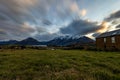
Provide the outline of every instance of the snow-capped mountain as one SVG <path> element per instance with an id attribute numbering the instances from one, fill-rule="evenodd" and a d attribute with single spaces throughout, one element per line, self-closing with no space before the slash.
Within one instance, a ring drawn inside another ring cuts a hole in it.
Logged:
<path id="1" fill-rule="evenodd" d="M 62 36 L 52 39 L 54 40 L 48 41 L 48 43 L 46 44 L 51 45 L 64 46 L 75 44 L 79 43 L 80 44 L 84 44 L 93 43 L 94 41 L 94 40 L 85 36 L 81 36 L 78 35 L 74 36 Z"/>
<path id="2" fill-rule="evenodd" d="M 7 45 L 12 44 L 25 45 L 46 45 L 59 46 L 66 46 L 76 44 L 85 44 L 94 43 L 94 40 L 91 39 L 85 36 L 81 36 L 78 35 L 74 36 L 63 36 L 57 37 L 52 40 L 45 42 L 46 41 L 40 42 L 33 38 L 28 38 L 21 41 L 14 41 L 0 42 L 0 45 Z"/>
<path id="3" fill-rule="evenodd" d="M 73 36 L 68 35 L 64 36 L 60 36 L 53 39 L 62 39 L 60 40 L 65 39 L 78 39 L 83 37 L 87 37 L 85 36 L 77 35 Z"/>

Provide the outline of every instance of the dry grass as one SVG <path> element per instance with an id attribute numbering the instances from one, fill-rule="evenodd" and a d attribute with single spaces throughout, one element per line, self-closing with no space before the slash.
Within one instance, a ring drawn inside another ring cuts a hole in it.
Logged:
<path id="1" fill-rule="evenodd" d="M 101 52 L 89 51 L 71 50 L 0 50 L 0 80 L 120 80 L 120 53 L 118 52 Z"/>

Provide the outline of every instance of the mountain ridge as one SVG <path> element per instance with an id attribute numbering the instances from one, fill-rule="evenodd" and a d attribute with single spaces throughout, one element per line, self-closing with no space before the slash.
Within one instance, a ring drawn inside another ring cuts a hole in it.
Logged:
<path id="1" fill-rule="evenodd" d="M 87 44 L 95 42 L 94 41 L 94 40 L 90 38 L 85 36 L 81 36 L 77 35 L 78 36 L 60 36 L 48 41 L 43 41 L 41 42 L 31 37 L 25 39 L 20 41 L 12 40 L 8 41 L 0 42 L 0 45 L 11 45 L 9 44 L 14 45 L 14 44 L 17 45 L 45 45 L 60 46 L 65 46 L 79 43 L 80 44 Z"/>

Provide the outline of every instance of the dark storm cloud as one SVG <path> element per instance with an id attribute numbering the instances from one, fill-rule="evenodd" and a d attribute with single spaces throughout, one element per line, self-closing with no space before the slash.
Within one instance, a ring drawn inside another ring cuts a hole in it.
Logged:
<path id="1" fill-rule="evenodd" d="M 119 26 L 120 22 L 120 9 L 119 11 L 112 13 L 109 17 L 105 18 L 105 20 L 112 23 L 112 27 L 114 24 L 116 27 L 116 28 L 120 28 Z M 118 26 L 116 26 L 116 25 L 117 25 Z"/>
<path id="2" fill-rule="evenodd" d="M 111 27 L 110 25 L 109 28 L 115 27 L 116 29 L 120 28 L 120 10 L 119 10 L 115 12 L 110 15 L 108 15 L 110 16 L 104 19 L 104 20 L 110 23 L 111 23 Z"/>
<path id="3" fill-rule="evenodd" d="M 0 18 L 2 18 L 2 20 L 8 20 L 12 21 L 16 23 L 23 23 L 25 20 L 26 19 L 30 17 L 32 17 L 31 13 L 29 13 L 30 6 L 34 5 L 32 3 L 34 2 L 31 0 L 8 0 L 10 1 L 6 0 L 0 0 Z M 33 2 L 30 2 L 31 1 Z"/>
<path id="4" fill-rule="evenodd" d="M 28 36 L 29 34 L 29 37 L 31 33 L 35 32 L 35 29 L 31 27 L 26 23 L 22 24 L 18 25 L 20 24 L 15 24 L 11 22 L 8 22 L 0 21 L 0 33 L 3 33 L 1 34 L 0 38 L 4 40 L 5 39 L 20 39 Z M 4 36 L 4 38 L 2 37 L 1 36 Z"/>
<path id="5" fill-rule="evenodd" d="M 77 1 L 71 0 L 0 0 L 0 25 L 1 35 L 5 37 L 0 37 L 2 39 L 21 39 L 25 37 L 34 36 L 31 34 L 38 33 L 35 35 L 40 34 L 42 34 L 40 35 L 47 33 L 45 34 L 49 33 L 49 29 L 52 25 L 56 24 L 60 25 L 60 23 L 65 21 L 69 19 L 71 19 L 76 16 L 76 12 L 78 16 L 79 11 L 80 11 L 76 2 Z M 74 2 L 74 6 L 73 4 Z M 74 11 L 73 9 L 74 7 Z M 5 32 L 2 32 L 3 31 Z M 3 34 L 4 33 L 6 34 Z"/>
<path id="6" fill-rule="evenodd" d="M 46 19 L 41 22 L 45 25 L 52 25 L 52 24 L 48 19 L 47 21 Z"/>
<path id="7" fill-rule="evenodd" d="M 81 18 L 87 14 L 87 10 L 85 9 L 80 8 L 79 4 L 78 4 L 77 0 L 0 0 L 0 39 L 22 39 L 31 36 L 36 37 L 37 35 L 37 39 L 43 40 L 47 40 L 57 36 L 61 34 L 63 35 L 68 34 L 73 35 L 78 34 L 83 35 L 94 32 L 102 28 L 99 26 L 98 26 L 96 22 L 90 22 L 85 20 L 79 19 Z M 119 12 L 116 12 L 116 16 L 115 17 L 116 19 L 119 15 Z M 70 21 L 72 21 L 69 25 L 67 26 L 61 26 L 68 24 Z M 73 22 L 72 20 L 75 19 L 76 19 L 76 16 L 78 20 L 74 20 Z M 112 18 L 114 17 L 110 17 L 107 19 Z M 113 16 L 112 14 L 111 16 Z"/>
<path id="8" fill-rule="evenodd" d="M 42 19 L 46 19 L 46 21 L 49 17 L 50 20 L 53 20 L 57 18 L 59 21 L 59 19 L 62 20 L 69 18 L 71 15 L 71 17 L 76 15 L 77 12 L 78 16 L 80 12 L 79 11 L 81 10 L 79 10 L 77 2 L 73 0 L 8 0 L 10 1 L 6 0 L 0 0 L 0 18 L 3 20 L 9 20 L 19 23 L 21 23 L 27 20 L 27 21 L 36 22 L 36 24 L 39 18 L 39 20 Z"/>
<path id="9" fill-rule="evenodd" d="M 104 20 L 111 21 L 117 19 L 119 19 L 120 17 L 120 9 L 119 11 L 113 13 L 108 17 Z"/>
<path id="10" fill-rule="evenodd" d="M 24 0 L 26 1 L 22 0 L 17 1 L 19 0 L 8 0 L 10 1 L 6 0 L 0 0 L 0 29 L 2 32 L 3 30 L 5 34 L 1 34 L 0 39 L 6 40 L 9 39 L 20 39 L 25 37 L 30 36 L 31 33 L 35 32 L 35 29 L 30 26 L 28 22 L 27 24 L 28 21 L 26 20 L 30 18 L 28 17 L 32 17 L 27 9 L 28 9 L 30 5 L 33 5 L 32 2 L 29 2 L 31 0 Z M 30 3 L 24 4 L 27 2 L 28 2 Z"/>
<path id="11" fill-rule="evenodd" d="M 117 27 L 116 25 L 116 28 L 120 28 L 120 23 Z"/>
<path id="12" fill-rule="evenodd" d="M 27 37 L 32 36 L 32 34 L 36 32 L 37 33 L 41 33 L 45 31 L 46 29 L 43 27 L 41 27 L 42 24 L 47 25 L 53 24 L 48 20 L 46 19 L 42 20 L 43 22 L 42 21 L 41 25 L 36 23 L 40 23 L 41 18 L 39 17 L 43 16 L 42 13 L 44 14 L 47 13 L 46 10 L 45 4 L 41 6 L 38 6 L 41 4 L 39 4 L 41 0 L 40 1 L 36 0 L 9 0 L 11 1 L 7 0 L 0 0 L 0 39 L 21 39 Z"/>
<path id="13" fill-rule="evenodd" d="M 83 35 L 94 32 L 100 29 L 100 25 L 99 27 L 96 22 L 90 22 L 86 20 L 75 20 L 72 22 L 67 26 L 63 28 L 61 28 L 61 33 L 65 34 L 76 35 L 76 34 Z"/>

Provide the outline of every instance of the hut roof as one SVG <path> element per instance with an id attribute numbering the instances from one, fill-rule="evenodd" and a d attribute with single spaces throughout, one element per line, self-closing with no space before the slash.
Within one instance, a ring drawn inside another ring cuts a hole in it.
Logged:
<path id="1" fill-rule="evenodd" d="M 100 34 L 97 38 L 107 37 L 111 36 L 120 35 L 120 29 L 112 31 L 111 31 Z"/>

